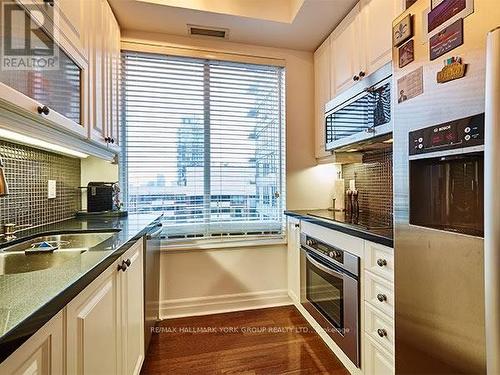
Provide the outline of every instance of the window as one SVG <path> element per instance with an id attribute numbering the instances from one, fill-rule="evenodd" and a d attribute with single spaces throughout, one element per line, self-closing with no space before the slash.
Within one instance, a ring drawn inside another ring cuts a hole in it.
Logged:
<path id="1" fill-rule="evenodd" d="M 284 69 L 280 67 L 168 56 L 124 51 L 122 55 L 122 72 L 123 150 L 121 170 L 125 180 L 125 201 L 128 212 L 163 212 L 168 238 L 218 238 L 227 236 L 282 235 L 284 230 Z"/>

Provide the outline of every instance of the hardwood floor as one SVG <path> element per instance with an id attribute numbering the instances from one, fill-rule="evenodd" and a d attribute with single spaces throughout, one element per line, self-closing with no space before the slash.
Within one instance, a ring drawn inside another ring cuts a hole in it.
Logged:
<path id="1" fill-rule="evenodd" d="M 247 375 L 276 374 L 322 374 L 343 375 L 349 373 L 298 311 L 292 306 L 280 307 L 212 315 L 164 320 L 157 326 L 159 333 L 154 333 L 141 373 L 142 375 L 151 374 L 243 374 Z"/>

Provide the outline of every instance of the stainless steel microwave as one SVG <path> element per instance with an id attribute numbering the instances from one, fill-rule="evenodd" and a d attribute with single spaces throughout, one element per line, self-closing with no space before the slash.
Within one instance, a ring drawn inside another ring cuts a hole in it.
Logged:
<path id="1" fill-rule="evenodd" d="M 327 103 L 325 107 L 325 128 L 326 150 L 331 151 L 355 143 L 392 132 L 392 94 L 393 90 L 392 73 L 392 63 L 388 64 L 366 77 L 354 86 Z"/>

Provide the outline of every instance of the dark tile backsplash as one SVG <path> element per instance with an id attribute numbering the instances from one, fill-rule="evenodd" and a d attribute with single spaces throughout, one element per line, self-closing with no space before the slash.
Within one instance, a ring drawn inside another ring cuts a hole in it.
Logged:
<path id="1" fill-rule="evenodd" d="M 10 189 L 10 194 L 5 197 L 0 197 L 0 224 L 12 222 L 18 225 L 22 224 L 36 226 L 61 220 L 72 217 L 78 209 L 80 196 L 78 188 L 80 184 L 80 159 L 72 158 L 49 152 L 0 140 L 0 154 L 4 161 L 6 178 Z M 47 185 L 49 180 L 56 180 L 56 198 L 52 199 L 47 198 L 48 189 Z"/>
<path id="2" fill-rule="evenodd" d="M 342 166 L 342 172 L 345 183 L 345 189 L 349 189 L 349 180 L 355 179 L 356 187 L 359 193 L 359 205 L 360 211 L 377 219 L 384 224 L 392 225 L 393 217 L 393 191 L 392 168 L 392 149 L 368 152 L 364 154 L 362 163 L 346 164 Z"/>

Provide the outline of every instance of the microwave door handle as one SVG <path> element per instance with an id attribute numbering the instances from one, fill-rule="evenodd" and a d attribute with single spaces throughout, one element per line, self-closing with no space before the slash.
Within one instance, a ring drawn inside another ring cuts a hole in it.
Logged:
<path id="1" fill-rule="evenodd" d="M 308 261 L 321 270 L 330 275 L 339 278 L 344 278 L 345 275 L 341 273 L 334 271 L 327 267 L 326 267 L 317 261 L 313 259 L 310 255 L 306 253 L 306 257 Z"/>

